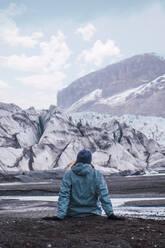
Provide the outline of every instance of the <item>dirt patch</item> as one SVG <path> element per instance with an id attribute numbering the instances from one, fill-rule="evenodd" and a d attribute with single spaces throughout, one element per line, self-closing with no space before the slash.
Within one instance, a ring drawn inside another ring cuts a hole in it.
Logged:
<path id="1" fill-rule="evenodd" d="M 109 220 L 105 217 L 95 216 L 90 217 L 76 218 L 67 218 L 62 221 L 46 221 L 41 219 L 9 218 L 1 218 L 0 223 L 0 247 L 5 248 L 23 248 L 32 247 L 36 248 L 57 247 L 66 248 L 64 247 L 81 248 L 87 247 L 90 248 L 118 248 L 128 248 L 132 247 L 147 248 L 151 247 L 164 248 L 165 240 L 165 221 L 160 221 L 136 219 L 127 219 L 124 221 L 115 221 Z"/>

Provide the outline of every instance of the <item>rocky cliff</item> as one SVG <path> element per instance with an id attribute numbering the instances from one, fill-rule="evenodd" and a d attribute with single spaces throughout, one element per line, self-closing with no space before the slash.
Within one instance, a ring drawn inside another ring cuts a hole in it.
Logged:
<path id="1" fill-rule="evenodd" d="M 142 133 L 125 124 L 114 119 L 97 126 L 93 126 L 86 123 L 84 124 L 80 121 L 76 122 L 70 117 L 65 115 L 59 108 L 52 106 L 48 110 L 36 111 L 33 107 L 25 111 L 14 105 L 0 103 L 0 170 L 4 172 L 13 171 L 54 170 L 59 169 L 67 169 L 76 157 L 77 152 L 81 149 L 85 148 L 91 150 L 93 155 L 93 160 L 97 168 L 106 173 L 130 173 L 155 171 L 160 172 L 164 170 L 165 162 L 165 151 L 158 143 L 151 139 L 149 139 Z"/>
<path id="2" fill-rule="evenodd" d="M 58 93 L 58 105 L 73 112 L 86 111 L 93 111 L 103 113 L 109 113 L 112 115 L 134 114 L 151 116 L 152 115 L 165 117 L 165 112 L 164 108 L 165 104 L 165 100 L 164 96 L 165 92 L 165 60 L 152 54 L 144 54 L 142 55 L 137 55 L 117 63 L 110 65 L 103 69 L 87 75 L 77 80 Z"/>

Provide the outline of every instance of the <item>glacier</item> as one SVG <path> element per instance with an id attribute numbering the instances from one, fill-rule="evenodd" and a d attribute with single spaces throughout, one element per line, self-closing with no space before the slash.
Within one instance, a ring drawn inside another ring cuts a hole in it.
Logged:
<path id="1" fill-rule="evenodd" d="M 46 110 L 36 110 L 32 107 L 26 110 L 24 110 L 13 104 L 0 103 L 0 173 L 32 171 L 55 170 L 65 170 L 69 169 L 71 164 L 76 158 L 78 151 L 85 148 L 91 150 L 95 167 L 105 174 L 110 174 L 119 173 L 122 175 L 133 174 L 158 173 L 163 173 L 165 169 L 165 150 L 163 145 L 153 138 L 151 132 L 151 137 L 137 129 L 133 127 L 132 123 L 136 123 L 136 118 L 132 117 L 120 119 L 95 113 L 75 113 L 69 114 L 55 106 L 51 106 Z"/>

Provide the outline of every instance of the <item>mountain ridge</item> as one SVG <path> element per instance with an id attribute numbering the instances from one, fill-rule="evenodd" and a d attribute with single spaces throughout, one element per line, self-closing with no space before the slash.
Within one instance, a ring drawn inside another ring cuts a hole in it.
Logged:
<path id="1" fill-rule="evenodd" d="M 73 104 L 75 105 L 84 97 L 88 95 L 96 90 L 102 90 L 102 98 L 105 100 L 118 94 L 121 94 L 126 91 L 139 87 L 143 85 L 144 86 L 158 78 L 165 73 L 165 60 L 156 56 L 152 54 L 145 54 L 141 55 L 136 55 L 132 57 L 106 67 L 101 70 L 91 73 L 77 80 L 72 83 L 67 87 L 58 93 L 57 100 L 57 105 L 58 105 L 66 109 L 70 108 Z M 94 111 L 102 113 L 111 113 L 116 115 L 127 114 L 135 114 L 127 110 L 117 114 L 118 110 L 114 111 L 112 110 L 108 111 L 109 106 L 105 105 L 101 106 L 101 104 L 94 101 L 94 102 L 88 101 L 90 102 L 75 111 L 83 111 L 87 110 Z M 158 101 L 157 98 L 162 98 L 159 91 L 159 97 L 155 96 L 156 100 L 154 101 Z M 145 114 L 140 112 L 136 114 Z M 150 112 L 149 115 L 153 115 Z M 165 116 L 165 113 L 162 114 Z M 137 104 L 135 101 L 135 105 Z"/>

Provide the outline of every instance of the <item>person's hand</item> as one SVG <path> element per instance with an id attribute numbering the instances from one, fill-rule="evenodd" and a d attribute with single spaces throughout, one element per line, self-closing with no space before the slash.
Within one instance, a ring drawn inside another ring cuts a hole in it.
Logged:
<path id="1" fill-rule="evenodd" d="M 52 221 L 50 220 L 55 221 L 62 221 L 62 219 L 61 219 L 56 216 L 51 216 L 53 217 L 46 217 L 42 218 L 43 220 Z"/>
<path id="2" fill-rule="evenodd" d="M 113 214 L 112 213 L 109 217 L 108 215 L 108 219 L 113 220 L 123 220 L 121 221 L 125 220 L 125 217 L 117 216 Z"/>

